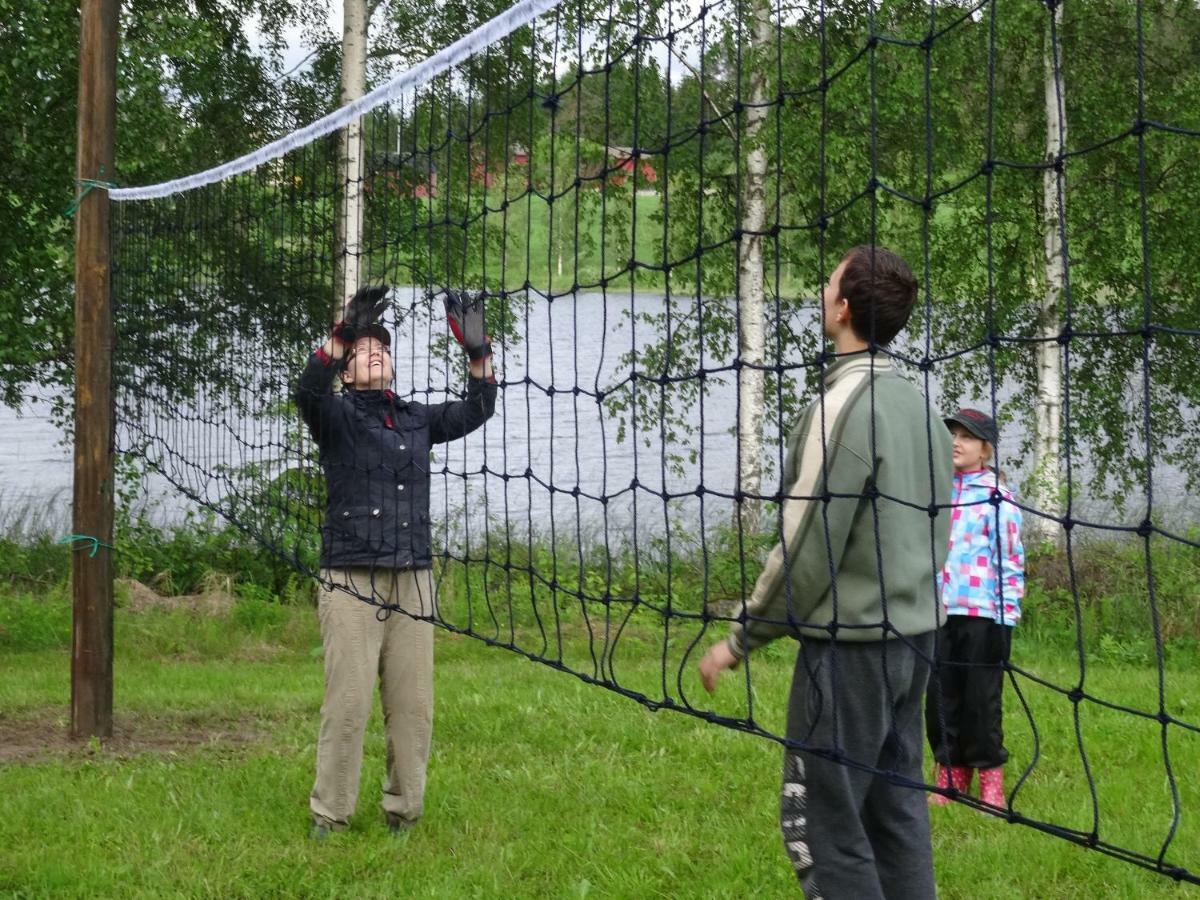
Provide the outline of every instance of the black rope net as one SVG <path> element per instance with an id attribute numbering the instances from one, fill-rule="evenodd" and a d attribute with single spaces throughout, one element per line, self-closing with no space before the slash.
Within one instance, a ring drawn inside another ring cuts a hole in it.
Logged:
<path id="1" fill-rule="evenodd" d="M 784 526 L 784 501 L 797 499 L 782 482 L 786 435 L 808 404 L 824 405 L 821 289 L 849 246 L 886 245 L 908 259 L 922 287 L 909 328 L 874 358 L 891 360 L 928 398 L 927 434 L 961 401 L 996 415 L 1003 427 L 999 450 L 1025 523 L 1025 546 L 1058 547 L 1028 633 L 1061 633 L 1061 653 L 1027 659 L 1018 625 L 1008 670 L 1009 796 L 1001 815 L 1182 880 L 1198 882 L 1195 779 L 1200 739 L 1170 648 L 1195 622 L 1195 585 L 1167 585 L 1164 570 L 1199 547 L 1190 493 L 1196 486 L 1200 228 L 1198 19 L 1190 4 L 890 3 L 723 0 L 704 4 L 564 1 L 443 72 L 363 113 L 358 167 L 340 168 L 342 132 L 323 135 L 231 177 L 114 205 L 118 449 L 191 505 L 211 510 L 304 574 L 318 579 L 327 496 L 315 445 L 290 398 L 311 351 L 324 342 L 350 283 L 386 285 L 396 401 L 432 404 L 464 397 L 468 365 L 445 325 L 445 291 L 483 296 L 498 382 L 495 416 L 465 438 L 436 444 L 409 464 L 429 480 L 430 509 L 388 501 L 388 515 L 429 524 L 440 624 L 623 694 L 652 709 L 674 709 L 783 742 L 791 640 L 756 651 L 715 701 L 700 691 L 694 666 L 706 647 L 747 616 L 744 601 Z M 1089 541 L 1117 539 L 1141 571 L 1119 605 L 1142 639 L 1144 673 L 1117 693 L 1091 679 L 1098 651 L 1123 646 L 1089 573 Z M 904 497 L 856 499 L 936 507 L 931 475 Z M 394 473 L 362 471 L 363 483 L 388 491 Z M 1117 733 L 1129 756 L 1096 755 Z M 1128 809 L 1130 770 L 1136 771 L 1138 812 Z"/>

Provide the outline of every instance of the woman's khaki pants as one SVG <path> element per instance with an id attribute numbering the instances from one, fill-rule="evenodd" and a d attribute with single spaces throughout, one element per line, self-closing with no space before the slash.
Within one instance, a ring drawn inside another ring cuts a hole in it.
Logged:
<path id="1" fill-rule="evenodd" d="M 359 788 L 365 727 L 371 710 L 375 683 L 378 676 L 386 736 L 388 769 L 381 803 L 386 814 L 410 822 L 421 817 L 432 728 L 433 698 L 433 624 L 368 603 L 354 595 L 370 596 L 378 603 L 397 606 L 414 616 L 435 617 L 431 570 L 352 569 L 326 571 L 318 602 L 318 613 L 324 649 L 325 691 L 317 750 L 316 780 L 309 799 L 312 813 L 334 827 L 344 827 L 355 809 Z"/>

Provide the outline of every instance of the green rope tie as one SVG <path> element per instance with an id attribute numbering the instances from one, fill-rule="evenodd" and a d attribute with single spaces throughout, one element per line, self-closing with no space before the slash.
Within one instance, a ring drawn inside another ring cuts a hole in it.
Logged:
<path id="1" fill-rule="evenodd" d="M 83 189 L 68 206 L 64 212 L 64 216 L 71 217 L 76 213 L 84 198 L 91 191 L 95 189 L 114 189 L 120 186 L 114 182 L 92 179 L 77 179 L 75 183 Z"/>
<path id="2" fill-rule="evenodd" d="M 95 536 L 79 534 L 70 534 L 57 540 L 56 544 L 62 545 L 62 544 L 91 543 L 91 549 L 88 557 L 94 558 L 101 546 L 111 550 L 116 549 L 111 545 L 103 542 Z M 77 550 L 82 548 L 72 548 Z"/>

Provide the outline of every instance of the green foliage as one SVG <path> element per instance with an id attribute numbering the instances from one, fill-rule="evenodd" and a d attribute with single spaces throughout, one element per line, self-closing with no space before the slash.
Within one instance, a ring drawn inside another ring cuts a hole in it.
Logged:
<path id="1" fill-rule="evenodd" d="M 72 163 L 75 151 L 79 32 L 78 3 L 65 0 L 1 0 L 0 17 L 7 25 L 0 33 L 0 91 L 6 99 L 0 112 L 0 168 L 6 173 L 0 193 L 0 327 L 0 401 L 17 406 L 31 378 L 50 393 L 60 414 L 65 409 L 64 395 L 52 388 L 72 384 L 72 340 L 73 224 L 62 212 L 76 193 Z M 216 164 L 248 150 L 284 130 L 282 87 L 275 79 L 280 61 L 278 54 L 259 55 L 249 47 L 242 21 L 255 16 L 268 43 L 296 24 L 323 20 L 324 9 L 309 0 L 233 0 L 182 7 L 168 0 L 139 0 L 123 3 L 119 50 L 115 172 L 83 174 L 125 185 L 152 182 Z M 123 276 L 142 278 L 140 298 L 173 304 L 182 287 L 176 284 L 162 296 L 155 273 L 176 270 L 181 242 L 158 256 L 156 265 Z M 118 214 L 113 225 L 119 234 L 122 220 Z M 144 311 L 144 323 L 155 321 Z"/>
<path id="2" fill-rule="evenodd" d="M 1024 618 L 1020 628 L 1032 630 L 1041 641 L 1074 647 L 1077 626 L 1087 653 L 1102 658 L 1149 661 L 1156 658 L 1155 625 L 1166 651 L 1184 655 L 1194 650 L 1200 630 L 1200 605 L 1196 601 L 1196 584 L 1200 582 L 1200 549 L 1158 538 L 1149 542 L 1149 556 L 1141 539 L 1087 541 L 1074 546 L 1069 557 L 1064 551 L 1031 553 L 1028 563 L 1028 594 L 1023 606 Z M 1150 584 L 1154 590 L 1154 603 L 1150 599 Z M 1078 593 L 1078 614 L 1073 597 Z"/>
<path id="3" fill-rule="evenodd" d="M 17 537 L 10 535 L 0 536 L 0 587 L 34 590 L 54 586 L 60 583 L 69 571 L 71 550 L 44 532 L 28 536 Z"/>
<path id="4" fill-rule="evenodd" d="M 0 585 L 0 651 L 9 652 L 64 650 L 70 648 L 72 612 L 70 600 L 61 584 L 35 594 L 15 593 L 9 585 Z"/>
<path id="5" fill-rule="evenodd" d="M 118 575 L 138 580 L 167 595 L 200 593 L 210 585 L 213 573 L 232 577 L 238 590 L 244 585 L 253 585 L 248 590 L 261 592 L 250 596 L 262 597 L 261 591 L 286 601 L 296 598 L 298 577 L 289 566 L 256 541 L 230 525 L 219 522 L 213 514 L 192 515 L 182 525 L 166 529 L 145 520 L 119 522 L 115 540 L 118 551 L 114 558 Z"/>

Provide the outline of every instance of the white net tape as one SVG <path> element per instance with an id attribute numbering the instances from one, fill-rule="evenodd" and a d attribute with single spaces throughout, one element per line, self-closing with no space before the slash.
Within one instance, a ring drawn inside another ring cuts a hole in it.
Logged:
<path id="1" fill-rule="evenodd" d="M 282 156 L 323 136 L 339 130 L 376 107 L 424 85 L 442 73 L 559 5 L 563 0 L 522 0 L 452 44 L 446 47 L 367 94 L 312 123 L 250 153 L 210 169 L 180 178 L 142 187 L 110 189 L 109 194 L 113 201 L 129 201 L 159 198 L 191 190 L 241 174 Z"/>

